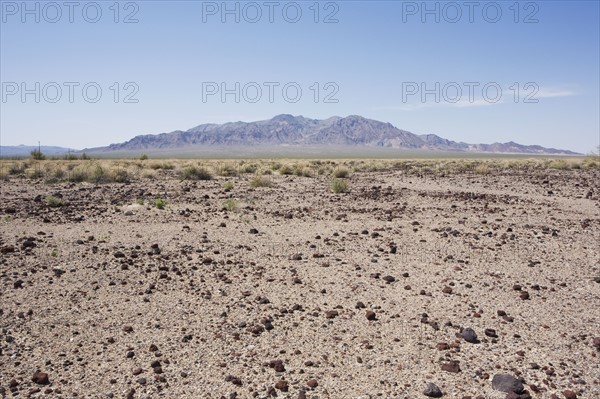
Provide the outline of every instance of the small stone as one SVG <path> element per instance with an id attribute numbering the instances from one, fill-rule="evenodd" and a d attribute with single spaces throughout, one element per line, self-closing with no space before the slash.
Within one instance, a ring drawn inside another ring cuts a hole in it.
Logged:
<path id="1" fill-rule="evenodd" d="M 530 298 L 530 294 L 526 291 L 522 291 L 519 296 L 521 298 L 519 299 L 525 300 L 529 300 Z"/>
<path id="2" fill-rule="evenodd" d="M 387 282 L 389 284 L 394 282 L 397 280 L 392 276 L 388 275 L 388 276 L 383 277 L 383 280 Z"/>
<path id="3" fill-rule="evenodd" d="M 455 360 L 452 360 L 446 363 L 442 363 L 441 368 L 444 372 L 445 371 L 452 373 L 457 373 L 461 371 L 460 366 L 460 362 Z"/>
<path id="4" fill-rule="evenodd" d="M 492 338 L 498 338 L 496 330 L 492 329 L 485 329 L 484 332 L 485 335 Z"/>
<path id="5" fill-rule="evenodd" d="M 316 379 L 312 379 L 307 381 L 307 386 L 314 389 L 315 388 L 318 386 L 318 381 Z"/>
<path id="6" fill-rule="evenodd" d="M 453 290 L 451 287 L 445 286 L 442 290 L 443 293 L 448 294 L 452 294 Z"/>
<path id="7" fill-rule="evenodd" d="M 257 234 L 259 233 L 257 229 L 255 228 L 251 228 L 249 232 L 251 234 Z"/>
<path id="8" fill-rule="evenodd" d="M 450 349 L 450 345 L 445 342 L 441 342 L 437 344 L 437 349 L 440 350 L 446 350 Z"/>
<path id="9" fill-rule="evenodd" d="M 288 382 L 284 380 L 280 380 L 275 384 L 275 388 L 284 392 L 287 392 L 289 387 Z"/>
<path id="10" fill-rule="evenodd" d="M 38 371 L 33 375 L 32 380 L 33 382 L 42 385 L 47 385 L 50 383 L 48 374 L 40 371 Z"/>
<path id="11" fill-rule="evenodd" d="M 564 390 L 562 393 L 565 398 L 568 399 L 577 399 L 577 397 L 576 393 L 571 390 Z"/>
<path id="12" fill-rule="evenodd" d="M 366 312 L 366 316 L 367 320 L 371 321 L 376 320 L 376 313 L 373 311 L 369 310 Z"/>
<path id="13" fill-rule="evenodd" d="M 442 397 L 443 395 L 439 387 L 433 383 L 428 383 L 427 386 L 423 392 L 424 395 L 428 397 L 437 398 Z"/>
<path id="14" fill-rule="evenodd" d="M 142 373 L 143 372 L 142 368 L 136 367 L 138 368 L 134 368 L 132 372 L 134 376 L 135 375 L 136 376 Z"/>
<path id="15" fill-rule="evenodd" d="M 508 393 L 512 392 L 517 393 L 523 393 L 524 387 L 521 381 L 515 377 L 511 375 L 507 374 L 496 374 L 492 380 L 492 389 Z"/>
<path id="16" fill-rule="evenodd" d="M 461 331 L 461 337 L 466 341 L 470 343 L 477 343 L 478 339 L 477 335 L 473 329 L 469 328 L 466 328 Z"/>
<path id="17" fill-rule="evenodd" d="M 339 314 L 336 310 L 333 310 L 325 312 L 325 317 L 328 319 L 332 319 L 338 316 Z"/>

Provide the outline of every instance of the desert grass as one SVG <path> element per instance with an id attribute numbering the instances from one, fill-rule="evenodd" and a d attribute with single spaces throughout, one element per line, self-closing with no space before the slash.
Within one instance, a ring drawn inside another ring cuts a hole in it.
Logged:
<path id="1" fill-rule="evenodd" d="M 407 176 L 466 175 L 492 175 L 501 173 L 535 174 L 556 171 L 572 173 L 583 170 L 593 170 L 600 169 L 600 159 L 598 155 L 591 155 L 584 157 L 479 158 L 419 159 L 379 159 L 291 160 L 287 159 L 273 160 L 189 160 L 175 159 L 153 160 L 128 159 L 72 160 L 59 159 L 35 160 L 31 159 L 17 160 L 0 160 L 0 181 L 9 182 L 13 179 L 23 179 L 38 180 L 48 184 L 56 184 L 68 182 L 98 184 L 125 183 L 142 179 L 166 179 L 179 178 L 185 180 L 204 180 L 212 178 L 230 181 L 240 179 L 258 183 L 257 176 L 261 177 L 270 182 L 276 182 L 276 179 L 292 176 L 303 178 L 346 178 L 354 173 L 365 173 L 383 171 L 398 171 Z"/>

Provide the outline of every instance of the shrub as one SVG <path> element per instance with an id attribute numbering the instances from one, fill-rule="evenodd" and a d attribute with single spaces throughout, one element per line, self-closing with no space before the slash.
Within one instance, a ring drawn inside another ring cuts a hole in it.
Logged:
<path id="1" fill-rule="evenodd" d="M 163 199 L 159 198 L 154 201 L 153 204 L 156 208 L 163 210 L 167 204 L 167 201 Z"/>
<path id="2" fill-rule="evenodd" d="M 269 179 L 256 175 L 250 182 L 251 187 L 271 187 L 271 182 Z"/>
<path id="3" fill-rule="evenodd" d="M 48 206 L 52 208 L 55 208 L 63 206 L 63 200 L 60 198 L 53 196 L 50 195 L 45 198 L 45 201 Z"/>
<path id="4" fill-rule="evenodd" d="M 294 174 L 294 170 L 291 166 L 287 165 L 286 165 L 279 167 L 279 173 L 282 175 L 290 175 Z"/>
<path id="5" fill-rule="evenodd" d="M 238 208 L 238 203 L 236 200 L 230 199 L 228 199 L 224 201 L 222 206 L 223 208 L 224 209 L 228 211 L 233 211 Z"/>
<path id="6" fill-rule="evenodd" d="M 25 164 L 23 163 L 13 163 L 15 164 L 11 164 L 8 169 L 8 174 L 13 175 L 18 175 L 23 174 L 26 168 Z"/>
<path id="7" fill-rule="evenodd" d="M 149 158 L 147 154 L 142 154 L 139 159 L 143 161 L 143 160 L 147 160 Z"/>
<path id="8" fill-rule="evenodd" d="M 599 168 L 600 166 L 600 156 L 596 155 L 589 155 L 583 160 L 581 164 L 582 168 L 587 169 Z"/>
<path id="9" fill-rule="evenodd" d="M 181 180 L 212 180 L 212 175 L 207 170 L 202 168 L 198 168 L 194 166 L 184 168 L 179 175 Z"/>
<path id="10" fill-rule="evenodd" d="M 562 170 L 566 170 L 569 169 L 569 165 L 565 160 L 561 159 L 559 160 L 554 160 L 550 162 L 548 166 L 549 166 L 550 169 Z"/>
<path id="11" fill-rule="evenodd" d="M 234 189 L 234 184 L 231 182 L 228 182 L 224 183 L 223 187 L 226 192 L 230 191 Z"/>
<path id="12" fill-rule="evenodd" d="M 150 168 L 156 170 L 162 169 L 165 170 L 169 170 L 174 169 L 174 165 L 170 163 L 166 162 L 160 163 L 161 162 L 156 162 L 149 165 Z"/>
<path id="13" fill-rule="evenodd" d="M 45 160 L 46 158 L 44 154 L 39 150 L 34 150 L 30 152 L 32 159 L 37 160 Z"/>
<path id="14" fill-rule="evenodd" d="M 489 174 L 491 172 L 489 166 L 485 164 L 480 164 L 475 167 L 474 171 L 476 174 L 485 175 Z"/>
<path id="15" fill-rule="evenodd" d="M 229 164 L 226 164 L 222 165 L 218 165 L 217 168 L 217 173 L 222 176 L 229 177 L 237 176 L 238 174 L 237 170 L 236 169 L 233 165 Z"/>
<path id="16" fill-rule="evenodd" d="M 345 180 L 340 179 L 336 178 L 331 182 L 330 187 L 333 193 L 343 193 L 348 192 L 349 188 L 349 183 Z"/>
<path id="17" fill-rule="evenodd" d="M 96 166 L 89 177 L 89 179 L 93 182 L 98 184 L 99 183 L 103 182 L 106 178 L 106 174 L 103 167 L 99 165 L 96 165 Z M 86 180 L 87 180 L 85 175 L 81 181 Z"/>
<path id="18" fill-rule="evenodd" d="M 116 169 L 118 170 L 113 170 L 111 174 L 111 180 L 118 183 L 125 183 L 130 180 L 129 179 L 129 173 L 124 169 Z"/>
<path id="19" fill-rule="evenodd" d="M 347 178 L 349 175 L 349 170 L 345 168 L 338 168 L 336 169 L 335 170 L 333 174 L 335 178 Z"/>
<path id="20" fill-rule="evenodd" d="M 244 164 L 246 165 L 242 165 L 240 169 L 240 173 L 247 174 L 252 173 L 256 173 L 257 169 L 258 169 L 257 165 L 253 164 Z"/>

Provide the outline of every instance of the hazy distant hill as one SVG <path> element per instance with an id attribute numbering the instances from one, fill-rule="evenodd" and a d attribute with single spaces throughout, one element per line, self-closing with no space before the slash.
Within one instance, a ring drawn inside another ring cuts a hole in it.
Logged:
<path id="1" fill-rule="evenodd" d="M 23 157 L 30 156 L 31 151 L 38 149 L 38 146 L 33 146 L 19 145 L 17 146 L 0 146 L 0 157 Z M 77 150 L 54 146 L 41 146 L 40 148 L 42 153 L 48 155 L 53 155 L 66 154 L 70 151 L 73 152 L 77 151 Z"/>
<path id="2" fill-rule="evenodd" d="M 168 133 L 141 135 L 123 143 L 112 144 L 106 147 L 86 149 L 87 152 L 114 152 L 160 150 L 170 149 L 173 154 L 179 149 L 189 149 L 195 147 L 224 147 L 263 146 L 267 147 L 282 146 L 305 146 L 313 148 L 317 146 L 345 146 L 417 150 L 508 153 L 537 154 L 554 154 L 575 155 L 575 152 L 537 146 L 528 146 L 515 143 L 473 144 L 451 141 L 432 134 L 426 135 L 418 135 L 397 128 L 390 124 L 354 115 L 346 117 L 333 117 L 321 120 L 283 114 L 268 120 L 252 122 L 234 122 L 222 124 L 203 124 L 185 131 L 178 130 Z"/>

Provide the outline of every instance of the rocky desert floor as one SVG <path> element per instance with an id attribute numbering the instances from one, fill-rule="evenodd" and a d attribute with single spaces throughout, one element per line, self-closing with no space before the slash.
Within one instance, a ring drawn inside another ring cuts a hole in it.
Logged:
<path id="1" fill-rule="evenodd" d="M 7 176 L 1 183 L 0 234 L 0 396 L 8 398 L 312 398 L 353 399 L 442 397 L 447 398 L 600 398 L 600 169 L 532 170 L 509 169 L 477 173 L 412 173 L 392 167 L 373 171 L 349 171 L 347 192 L 335 193 L 330 190 L 331 175 L 300 176 L 273 174 L 263 176 L 267 184 L 251 185 L 253 175 L 215 176 L 210 180 L 180 180 L 174 171 L 166 170 L 124 183 L 48 182 L 23 176 Z M 523 383 L 523 389 L 501 391 L 493 376 L 508 374 Z"/>

